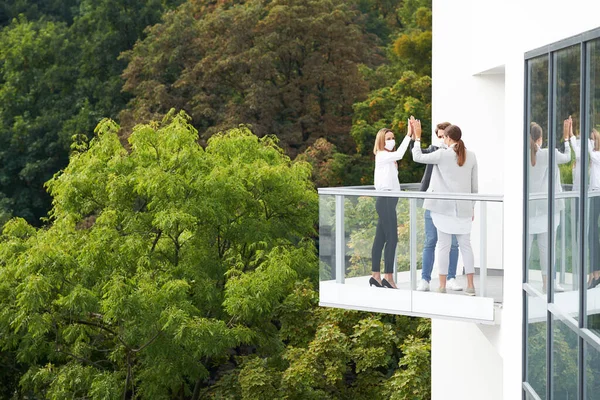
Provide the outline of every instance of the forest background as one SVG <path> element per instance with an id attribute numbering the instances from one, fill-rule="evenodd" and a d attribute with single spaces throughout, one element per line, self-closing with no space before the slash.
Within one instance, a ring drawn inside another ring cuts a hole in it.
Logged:
<path id="1" fill-rule="evenodd" d="M 372 142 L 378 129 L 390 126 L 401 139 L 411 114 L 420 116 L 426 131 L 431 129 L 431 1 L 423 0 L 53 0 L 43 2 L 20 0 L 0 3 L 0 365 L 0 399 L 119 398 L 168 399 L 232 398 L 345 399 L 430 399 L 430 328 L 428 320 L 318 308 L 317 205 L 316 187 L 372 184 L 373 168 Z M 423 169 L 406 157 L 399 164 L 401 182 L 419 182 Z"/>

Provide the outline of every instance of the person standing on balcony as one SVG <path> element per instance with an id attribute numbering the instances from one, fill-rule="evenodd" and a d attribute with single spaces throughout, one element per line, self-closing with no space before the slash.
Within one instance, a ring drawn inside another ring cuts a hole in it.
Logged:
<path id="1" fill-rule="evenodd" d="M 537 236 L 537 240 L 542 278 L 542 288 L 545 293 L 547 289 L 548 257 L 548 199 L 539 199 L 529 200 L 528 223 L 529 236 L 527 249 L 529 255 L 534 236 Z M 548 191 L 549 163 L 549 152 L 547 148 L 542 148 L 543 142 L 543 131 L 541 126 L 535 122 L 530 123 L 530 148 L 529 189 L 530 195 L 540 194 L 547 196 Z M 564 153 L 555 148 L 555 165 L 570 163 L 571 159 L 571 150 L 569 142 L 572 121 L 571 117 L 563 122 Z M 565 208 L 563 199 L 556 201 L 554 209 L 554 228 L 556 232 L 560 222 L 560 211 Z M 562 193 L 560 174 L 556 173 L 555 182 L 555 193 Z M 554 292 L 563 292 L 564 288 L 555 281 L 554 286 Z"/>
<path id="2" fill-rule="evenodd" d="M 462 133 L 459 127 L 455 125 L 448 126 L 444 131 L 444 143 L 449 147 L 427 154 L 423 154 L 420 144 L 421 132 L 421 125 L 420 121 L 411 116 L 410 124 L 415 136 L 415 144 L 412 151 L 414 161 L 434 165 L 428 192 L 465 193 L 478 193 L 477 159 L 474 153 L 467 150 L 462 139 Z M 423 205 L 425 209 L 430 211 L 432 220 L 437 230 L 438 239 L 435 251 L 435 257 L 438 261 L 440 285 L 439 292 L 446 293 L 446 287 L 452 236 L 456 236 L 463 258 L 467 279 L 467 287 L 464 294 L 475 296 L 475 290 L 473 281 L 474 271 L 474 256 L 470 239 L 474 202 L 464 200 L 452 200 L 426 199 Z"/>
<path id="3" fill-rule="evenodd" d="M 589 237 L 590 269 L 588 277 L 588 289 L 592 289 L 596 287 L 600 286 L 600 235 L 598 221 L 600 217 L 600 134 L 595 128 L 591 132 L 588 144 L 590 164 L 591 165 L 590 172 L 589 190 L 590 208 L 591 220 L 590 218 Z"/>
<path id="4" fill-rule="evenodd" d="M 396 288 L 393 276 L 393 269 L 396 247 L 398 239 L 396 205 L 398 201 L 398 197 L 386 197 L 378 196 L 376 202 L 376 211 L 378 215 L 378 220 L 374 242 L 372 248 L 372 276 L 369 281 L 370 286 Z M 374 147 L 375 160 L 374 183 L 375 189 L 379 191 L 400 191 L 397 161 L 403 158 L 410 142 L 410 128 L 397 151 L 394 151 L 395 145 L 394 134 L 391 129 L 383 128 L 377 132 Z M 380 270 L 381 259 L 384 248 L 384 279 L 381 279 Z"/>
<path id="5" fill-rule="evenodd" d="M 425 241 L 422 256 L 422 277 L 417 289 L 419 291 L 429 291 L 430 287 L 431 275 L 435 258 L 434 252 L 438 238 L 437 235 L 437 230 L 432 220 L 430 211 L 425 209 L 424 216 Z M 449 257 L 449 264 L 446 287 L 448 290 L 459 291 L 463 290 L 459 283 L 455 280 L 458 260 L 458 243 L 455 235 L 452 235 L 451 247 Z M 444 142 L 444 137 L 445 129 L 452 124 L 446 121 L 436 125 L 435 133 L 437 137 L 442 143 L 440 147 L 432 145 L 422 151 L 423 155 L 432 153 L 440 148 L 447 148 Z M 433 164 L 427 164 L 421 183 L 420 191 L 425 192 L 428 190 L 433 169 Z"/>

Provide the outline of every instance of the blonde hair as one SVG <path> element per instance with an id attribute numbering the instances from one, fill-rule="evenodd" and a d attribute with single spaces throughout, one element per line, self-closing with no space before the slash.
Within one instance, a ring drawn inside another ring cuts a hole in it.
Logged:
<path id="1" fill-rule="evenodd" d="M 592 129 L 591 136 L 592 141 L 593 139 L 594 144 L 593 151 L 600 151 L 600 134 L 596 129 Z"/>
<path id="2" fill-rule="evenodd" d="M 380 151 L 384 150 L 385 146 L 385 136 L 387 132 L 393 132 L 389 129 L 387 128 L 383 128 L 378 131 L 378 132 L 375 139 L 374 145 L 373 152 L 375 155 Z"/>

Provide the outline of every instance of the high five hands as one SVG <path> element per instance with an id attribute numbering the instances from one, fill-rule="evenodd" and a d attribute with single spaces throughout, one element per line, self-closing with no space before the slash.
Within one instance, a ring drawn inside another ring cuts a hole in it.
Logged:
<path id="1" fill-rule="evenodd" d="M 570 115 L 569 118 L 563 121 L 563 137 L 564 141 L 568 141 L 571 136 L 575 136 L 573 134 L 573 127 L 572 118 Z"/>
<path id="2" fill-rule="evenodd" d="M 420 120 L 415 119 L 414 116 L 411 116 L 408 122 L 409 122 L 409 129 L 411 133 L 411 138 L 416 141 L 420 141 L 421 137 L 422 130 L 421 129 L 421 124 Z"/>

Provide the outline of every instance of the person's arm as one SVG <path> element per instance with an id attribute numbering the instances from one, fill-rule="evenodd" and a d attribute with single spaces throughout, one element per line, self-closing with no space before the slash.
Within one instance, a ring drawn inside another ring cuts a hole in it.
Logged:
<path id="1" fill-rule="evenodd" d="M 561 152 L 556 149 L 555 154 L 557 164 L 563 164 L 571 162 L 571 151 L 569 143 L 569 138 L 572 131 L 572 118 L 570 117 L 563 121 L 563 137 L 565 150 L 564 153 Z"/>
<path id="2" fill-rule="evenodd" d="M 420 139 L 419 141 L 415 141 L 415 145 L 412 152 L 413 160 L 420 163 L 427 164 L 438 164 L 441 159 L 442 151 L 435 151 L 431 153 L 425 154 L 422 151 L 420 145 Z"/>
<path id="3" fill-rule="evenodd" d="M 438 148 L 432 145 L 431 145 L 426 149 L 421 149 L 421 152 L 424 154 L 428 154 L 433 152 L 437 150 Z"/>
<path id="4" fill-rule="evenodd" d="M 415 137 L 415 145 L 412 150 L 413 160 L 420 163 L 429 164 L 437 164 L 440 162 L 442 151 L 434 151 L 433 153 L 425 154 L 423 153 L 420 145 L 421 133 L 421 125 L 420 120 L 416 120 L 412 115 L 409 122 L 414 133 Z"/>
<path id="5" fill-rule="evenodd" d="M 570 143 L 575 153 L 576 160 L 579 160 L 581 155 L 581 150 L 579 145 L 578 144 L 575 136 L 571 136 L 570 139 Z"/>
<path id="6" fill-rule="evenodd" d="M 556 163 L 559 164 L 565 164 L 570 162 L 571 160 L 571 151 L 569 143 L 569 141 L 565 141 L 564 143 L 565 149 L 564 153 L 559 151 L 558 149 L 555 149 L 555 153 Z"/>
<path id="7" fill-rule="evenodd" d="M 394 152 L 378 152 L 379 159 L 383 161 L 394 161 L 402 159 L 406 151 L 411 140 L 410 136 L 406 135 L 403 140 L 398 149 Z"/>

